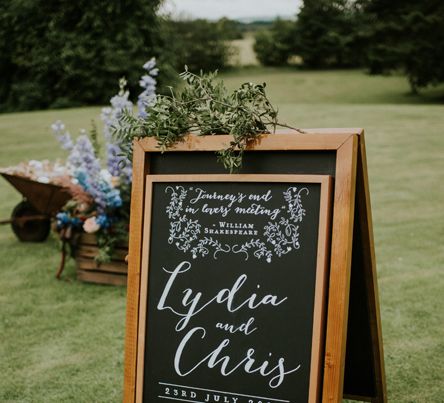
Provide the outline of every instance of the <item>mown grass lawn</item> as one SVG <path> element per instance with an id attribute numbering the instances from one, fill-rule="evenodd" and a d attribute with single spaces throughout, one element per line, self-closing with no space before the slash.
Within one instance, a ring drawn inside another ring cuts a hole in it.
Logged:
<path id="1" fill-rule="evenodd" d="M 223 76 L 228 86 L 232 87 L 244 81 L 267 82 L 271 99 L 279 108 L 282 121 L 301 127 L 365 127 L 376 244 L 389 402 L 442 402 L 444 386 L 444 274 L 444 106 L 438 102 L 443 93 L 442 88 L 417 96 L 409 95 L 405 79 L 398 77 L 369 77 L 358 71 L 300 72 L 289 69 L 268 69 L 255 68 L 227 73 Z M 68 264 L 63 281 L 56 281 L 53 276 L 59 259 L 56 240 L 40 244 L 24 244 L 17 242 L 9 228 L 2 225 L 0 235 L 0 402 L 121 402 L 123 377 L 123 349 L 125 306 L 125 289 L 76 283 L 73 263 Z M 91 118 L 98 120 L 100 108 L 77 109 L 0 115 L 0 166 L 14 164 L 26 159 L 54 158 L 64 156 L 51 136 L 49 125 L 58 118 L 62 119 L 74 134 L 81 127 L 89 128 Z M 7 217 L 21 197 L 3 180 L 0 184 L 0 217 Z"/>

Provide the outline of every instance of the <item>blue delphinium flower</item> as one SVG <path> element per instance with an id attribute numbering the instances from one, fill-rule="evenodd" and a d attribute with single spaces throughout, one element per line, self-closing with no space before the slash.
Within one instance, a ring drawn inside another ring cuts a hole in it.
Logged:
<path id="1" fill-rule="evenodd" d="M 101 117 L 104 124 L 104 136 L 107 143 L 106 147 L 107 155 L 107 167 L 112 176 L 121 177 L 125 183 L 131 183 L 131 172 L 127 173 L 128 169 L 131 171 L 131 163 L 127 158 L 121 156 L 121 149 L 118 143 L 112 141 L 112 130 L 119 125 L 119 120 L 122 115 L 124 110 L 132 111 L 133 105 L 129 99 L 129 92 L 125 90 L 126 80 L 122 79 L 119 82 L 119 93 L 111 99 L 111 107 L 103 108 L 102 111 Z"/>
<path id="2" fill-rule="evenodd" d="M 152 77 L 149 75 L 143 75 L 141 78 L 140 82 L 139 80 L 139 85 L 146 90 L 151 90 L 149 91 L 155 90 L 156 86 L 156 80 Z"/>
<path id="3" fill-rule="evenodd" d="M 117 126 L 119 124 L 119 120 L 122 115 L 124 110 L 131 112 L 133 108 L 133 103 L 129 99 L 129 91 L 125 90 L 127 84 L 126 80 L 123 78 L 119 80 L 119 90 L 118 94 L 112 97 L 110 101 L 111 107 L 102 108 L 101 118 L 104 124 L 104 137 L 107 142 L 112 142 L 112 128 Z"/>
<path id="4" fill-rule="evenodd" d="M 122 206 L 122 201 L 119 190 L 110 186 L 106 181 L 101 181 L 100 185 L 100 189 L 103 195 L 106 205 L 110 208 L 118 208 Z"/>
<path id="5" fill-rule="evenodd" d="M 104 191 L 103 190 L 102 181 L 96 177 L 95 180 L 93 180 L 89 181 L 87 190 L 85 189 L 92 197 L 94 200 L 96 207 L 96 208 L 99 213 L 103 213 L 106 210 L 107 206 L 107 197 Z"/>
<path id="6" fill-rule="evenodd" d="M 117 144 L 113 143 L 108 143 L 107 146 L 107 168 L 111 175 L 116 177 L 120 176 L 122 156 L 120 155 L 121 151 L 120 147 Z"/>
<path id="7" fill-rule="evenodd" d="M 99 176 L 92 177 L 87 175 L 84 171 L 78 170 L 76 173 L 76 178 L 81 186 L 90 194 L 94 201 L 97 210 L 100 214 L 104 213 L 108 209 L 115 209 L 122 206 L 122 201 L 119 190 L 117 188 L 113 188 L 106 180 Z"/>
<path id="8" fill-rule="evenodd" d="M 106 142 L 110 142 L 112 139 L 112 128 L 115 123 L 115 119 L 113 115 L 113 109 L 110 107 L 104 107 L 106 108 L 102 108 L 101 115 L 101 119 L 103 123 L 103 131 Z"/>
<path id="9" fill-rule="evenodd" d="M 96 157 L 95 153 L 94 148 L 88 136 L 82 132 L 82 134 L 78 137 L 76 142 L 68 157 L 68 164 L 75 172 L 81 170 L 90 177 L 94 177 L 100 174 L 101 167 L 100 166 L 100 160 Z"/>
<path id="10" fill-rule="evenodd" d="M 132 165 L 130 160 L 126 157 L 124 157 L 123 162 L 123 166 L 121 170 L 121 178 L 124 184 L 131 184 L 132 182 Z"/>
<path id="11" fill-rule="evenodd" d="M 157 99 L 155 93 L 151 94 L 149 94 L 148 90 L 144 90 L 138 97 L 138 100 L 137 104 L 138 108 L 138 115 L 140 118 L 144 118 L 148 117 L 148 113 L 147 110 L 155 104 Z"/>
<path id="12" fill-rule="evenodd" d="M 61 230 L 59 229 L 65 228 L 71 226 L 76 228 L 81 227 L 82 223 L 80 219 L 76 217 L 72 217 L 69 213 L 65 212 L 60 212 L 56 214 L 56 219 L 57 229 Z"/>
<path id="13" fill-rule="evenodd" d="M 143 66 L 147 73 L 141 77 L 141 79 L 139 82 L 140 86 L 144 89 L 140 95 L 138 96 L 138 100 L 137 104 L 138 108 L 138 116 L 141 118 L 146 118 L 148 115 L 147 109 L 148 109 L 154 105 L 156 101 L 156 90 L 157 82 L 155 78 L 158 74 L 159 71 L 156 67 L 156 62 L 155 57 L 146 62 Z"/>
<path id="14" fill-rule="evenodd" d="M 63 212 L 59 212 L 56 216 L 57 224 L 57 228 L 62 228 L 66 226 L 70 223 L 70 219 L 67 213 Z"/>
<path id="15" fill-rule="evenodd" d="M 62 148 L 63 149 L 68 151 L 72 149 L 73 147 L 73 142 L 72 140 L 69 132 L 65 130 L 65 126 L 62 121 L 58 120 L 52 124 L 51 127 L 52 130 L 54 135 L 60 144 Z"/>
<path id="16" fill-rule="evenodd" d="M 149 60 L 143 65 L 143 68 L 147 71 L 153 70 L 156 66 L 156 62 L 154 57 Z M 157 71 L 156 74 L 157 76 Z"/>
<path id="17" fill-rule="evenodd" d="M 110 219 L 109 218 L 106 214 L 100 214 L 102 215 L 98 215 L 96 219 L 97 224 L 102 228 L 106 229 L 110 227 L 111 223 Z"/>
<path id="18" fill-rule="evenodd" d="M 83 189 L 87 190 L 87 189 L 89 185 L 89 177 L 87 173 L 83 170 L 81 169 L 77 169 L 74 174 L 75 180 L 76 178 L 78 183 Z"/>
<path id="19" fill-rule="evenodd" d="M 118 119 L 122 114 L 124 110 L 128 110 L 131 111 L 133 106 L 132 102 L 128 99 L 129 95 L 129 91 L 121 91 L 116 95 L 111 98 L 110 102 L 113 108 L 114 113 L 116 118 Z"/>
<path id="20" fill-rule="evenodd" d="M 76 228 L 77 228 L 81 227 L 83 223 L 82 222 L 78 217 L 72 217 L 71 220 L 72 225 Z"/>
<path id="21" fill-rule="evenodd" d="M 122 154 L 121 149 L 118 144 L 112 143 L 107 143 L 107 157 L 108 155 L 107 164 L 107 168 L 112 176 L 120 177 L 123 183 L 127 184 L 131 183 L 132 177 L 132 169 L 130 160 L 126 156 Z"/>
<path id="22" fill-rule="evenodd" d="M 119 144 L 112 140 L 112 132 L 113 128 L 123 124 L 120 120 L 124 110 L 132 111 L 133 104 L 128 100 L 129 92 L 125 90 L 126 84 L 126 80 L 123 79 L 119 81 L 119 93 L 111 99 L 111 107 L 103 108 L 102 110 L 101 117 L 104 124 L 104 136 L 107 142 L 106 150 L 107 152 L 107 167 L 110 173 L 114 176 L 119 176 L 124 184 L 132 183 L 132 173 L 131 162 L 125 157 L 121 155 L 121 148 Z M 138 113 L 139 117 L 147 117 L 146 110 L 156 102 L 156 87 L 157 83 L 154 77 L 158 75 L 159 70 L 156 67 L 155 57 L 146 62 L 143 67 L 148 72 L 141 77 L 140 84 L 144 91 L 138 96 Z"/>

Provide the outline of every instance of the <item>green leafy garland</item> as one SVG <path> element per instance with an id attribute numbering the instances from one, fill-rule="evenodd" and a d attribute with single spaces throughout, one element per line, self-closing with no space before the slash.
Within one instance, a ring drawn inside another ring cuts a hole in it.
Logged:
<path id="1" fill-rule="evenodd" d="M 218 159 L 231 173 L 241 169 L 243 154 L 249 142 L 253 141 L 261 135 L 275 130 L 277 126 L 286 127 L 302 132 L 301 130 L 278 122 L 277 118 L 278 113 L 269 100 L 265 92 L 265 84 L 257 85 L 250 83 L 245 83 L 230 94 L 227 90 L 222 81 L 216 80 L 217 72 L 197 75 L 192 73 L 185 66 L 185 71 L 179 75 L 185 82 L 184 87 L 177 96 L 170 86 L 171 95 L 158 95 L 155 105 L 150 108 L 146 118 L 137 118 L 126 112 L 122 114 L 119 123 L 119 127 L 115 128 L 115 133 L 118 139 L 125 145 L 125 154 L 131 154 L 132 139 L 155 136 L 162 151 L 181 141 L 186 134 L 208 135 L 231 134 L 233 139 L 227 148 L 217 152 Z"/>

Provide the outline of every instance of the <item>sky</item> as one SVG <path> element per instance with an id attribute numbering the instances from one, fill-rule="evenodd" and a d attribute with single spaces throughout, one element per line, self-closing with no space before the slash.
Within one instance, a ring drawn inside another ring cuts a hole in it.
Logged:
<path id="1" fill-rule="evenodd" d="M 301 4 L 302 0 L 203 0 L 166 0 L 163 7 L 166 12 L 171 12 L 175 15 L 183 15 L 196 18 L 217 19 L 225 16 L 233 19 L 266 18 L 273 18 L 279 16 L 287 17 L 294 16 Z"/>

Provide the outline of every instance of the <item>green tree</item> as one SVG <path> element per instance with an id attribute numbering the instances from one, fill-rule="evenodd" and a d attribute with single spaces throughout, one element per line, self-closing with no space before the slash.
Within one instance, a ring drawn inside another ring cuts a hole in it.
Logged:
<path id="1" fill-rule="evenodd" d="M 11 0 L 0 2 L 0 72 L 2 76 L 0 83 L 0 110 L 19 110 L 77 105 L 82 104 L 98 104 L 107 103 L 118 78 L 125 75 L 130 83 L 137 83 L 142 64 L 152 56 L 160 53 L 159 45 L 156 41 L 157 30 L 156 11 L 161 0 L 107 0 L 90 1 L 84 0 Z"/>
<path id="2" fill-rule="evenodd" d="M 439 0 L 424 0 L 420 1 L 406 0 L 395 0 L 388 2 L 381 0 L 369 0 L 365 5 L 365 10 L 369 18 L 368 51 L 367 63 L 371 73 L 380 74 L 395 70 L 402 70 L 407 76 L 413 91 L 417 91 L 418 88 L 436 84 L 444 81 L 444 3 Z"/>
<path id="3" fill-rule="evenodd" d="M 294 46 L 293 47 L 294 31 L 295 30 L 294 21 L 284 20 L 277 18 L 269 29 L 263 29 L 258 31 L 255 36 L 254 50 L 260 63 L 266 66 L 277 66 L 287 64 L 289 58 L 292 54 Z"/>
<path id="4" fill-rule="evenodd" d="M 242 25 L 240 22 L 223 17 L 219 19 L 216 23 L 217 28 L 223 37 L 227 40 L 231 40 L 242 39 L 243 36 Z"/>
<path id="5" fill-rule="evenodd" d="M 361 7 L 359 2 L 347 0 L 305 0 L 297 17 L 294 41 L 294 52 L 303 59 L 304 65 L 310 68 L 341 67 L 348 67 L 361 65 L 363 57 L 363 50 L 361 46 L 362 26 Z"/>
<path id="6" fill-rule="evenodd" d="M 169 61 L 176 71 L 183 71 L 184 65 L 187 65 L 190 71 L 199 72 L 200 70 L 209 71 L 226 68 L 232 50 L 217 22 L 211 22 L 205 19 L 187 20 L 177 20 L 165 19 L 162 25 L 162 30 L 163 40 L 165 44 L 164 51 L 164 55 Z"/>

